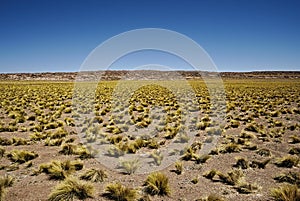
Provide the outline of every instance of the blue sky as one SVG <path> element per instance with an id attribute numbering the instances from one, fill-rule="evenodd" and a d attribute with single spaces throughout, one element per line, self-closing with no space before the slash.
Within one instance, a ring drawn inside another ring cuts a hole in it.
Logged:
<path id="1" fill-rule="evenodd" d="M 186 35 L 198 43 L 205 49 L 215 62 L 219 71 L 287 70 L 300 70 L 300 1 L 252 0 L 223 0 L 173 1 L 169 0 L 159 1 L 154 0 L 124 1 L 60 0 L 33 0 L 0 0 L 0 72 L 33 72 L 78 71 L 86 56 L 97 46 L 111 37 L 129 30 L 149 27 L 169 29 Z M 115 67 L 148 64 L 152 62 L 151 57 L 156 64 L 159 59 L 165 60 L 172 59 L 169 55 L 150 52 L 132 54 L 117 62 Z"/>

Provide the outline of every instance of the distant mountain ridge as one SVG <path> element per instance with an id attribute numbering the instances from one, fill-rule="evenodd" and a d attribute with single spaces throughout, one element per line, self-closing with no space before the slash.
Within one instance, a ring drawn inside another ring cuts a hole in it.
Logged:
<path id="1" fill-rule="evenodd" d="M 114 71 L 108 70 L 110 71 L 99 71 L 74 72 L 54 72 L 32 73 L 0 73 L 0 80 L 4 81 L 7 80 L 24 80 L 59 81 L 66 81 L 83 80 L 87 80 L 91 79 L 96 80 L 105 80 L 136 79 L 165 79 L 163 78 L 174 79 L 178 78 L 185 79 L 201 79 L 201 74 L 209 77 L 218 75 L 224 78 L 231 78 L 236 79 L 240 78 L 249 79 L 269 79 L 276 78 L 280 79 L 289 78 L 293 79 L 300 78 L 300 71 L 263 71 L 241 72 L 218 72 L 220 73 L 212 72 L 184 71 L 167 71 L 145 70 L 130 71 L 124 70 L 118 70 Z"/>

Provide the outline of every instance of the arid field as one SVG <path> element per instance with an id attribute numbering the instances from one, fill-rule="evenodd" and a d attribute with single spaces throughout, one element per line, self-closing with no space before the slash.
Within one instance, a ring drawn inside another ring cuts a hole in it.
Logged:
<path id="1" fill-rule="evenodd" d="M 104 75 L 105 79 L 98 83 L 81 81 L 74 82 L 76 74 L 34 74 L 0 75 L 0 200 L 12 201 L 65 200 L 114 200 L 119 201 L 148 200 L 193 201 L 197 200 L 258 201 L 276 200 L 281 201 L 300 201 L 300 77 L 298 72 L 284 73 L 221 73 L 222 85 L 207 82 L 188 72 L 181 73 L 185 79 L 181 80 L 144 79 L 138 80 L 122 80 L 123 72 L 109 72 Z"/>

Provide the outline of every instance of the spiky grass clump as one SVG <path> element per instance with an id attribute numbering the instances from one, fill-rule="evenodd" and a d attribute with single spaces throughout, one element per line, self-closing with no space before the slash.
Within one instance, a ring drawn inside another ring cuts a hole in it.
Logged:
<path id="1" fill-rule="evenodd" d="M 211 156 L 207 154 L 203 154 L 205 155 L 202 155 L 196 158 L 196 163 L 200 164 L 201 163 L 205 163 L 209 158 L 210 160 Z"/>
<path id="2" fill-rule="evenodd" d="M 50 139 L 59 139 L 67 136 L 68 135 L 67 131 L 60 127 L 61 128 L 59 128 L 53 133 L 49 135 Z"/>
<path id="3" fill-rule="evenodd" d="M 245 169 L 249 168 L 249 163 L 247 159 L 241 157 L 237 157 L 236 160 L 237 160 L 235 165 L 233 166 L 235 167 L 243 169 Z"/>
<path id="4" fill-rule="evenodd" d="M 234 188 L 237 189 L 238 192 L 242 194 L 248 194 L 253 193 L 260 189 L 260 188 L 261 187 L 256 184 L 244 183 L 240 183 L 242 184 L 239 184 Z"/>
<path id="5" fill-rule="evenodd" d="M 55 160 L 50 163 L 46 164 L 42 164 L 40 165 L 38 173 L 44 172 L 45 173 L 49 175 L 50 179 L 53 179 L 62 180 L 69 176 L 72 173 L 83 168 L 83 163 L 80 161 L 74 160 L 76 161 L 70 161 L 68 160 L 63 162 Z"/>
<path id="6" fill-rule="evenodd" d="M 138 159 L 133 159 L 131 160 L 121 161 L 121 166 L 123 170 L 124 168 L 125 173 L 130 174 L 131 174 L 135 173 L 138 168 L 140 167 L 140 163 Z"/>
<path id="7" fill-rule="evenodd" d="M 27 140 L 23 138 L 14 137 L 13 136 L 12 141 L 15 146 L 23 145 L 27 145 L 28 143 L 28 141 Z"/>
<path id="8" fill-rule="evenodd" d="M 64 139 L 65 138 L 57 139 L 53 139 L 47 138 L 45 141 L 45 146 L 59 146 L 63 143 Z"/>
<path id="9" fill-rule="evenodd" d="M 108 184 L 105 189 L 106 193 L 105 192 L 105 196 L 111 199 L 118 201 L 135 201 L 138 197 L 138 191 L 135 189 L 129 188 L 125 186 L 120 183 L 114 183 L 112 184 Z"/>
<path id="10" fill-rule="evenodd" d="M 218 171 L 214 169 L 213 169 L 208 172 L 204 173 L 204 175 L 203 176 L 208 179 L 213 180 L 213 179 L 215 176 L 216 174 L 217 176 Z"/>
<path id="11" fill-rule="evenodd" d="M 191 181 L 193 184 L 197 184 L 199 181 L 198 177 L 196 177 L 191 180 Z"/>
<path id="12" fill-rule="evenodd" d="M 241 180 L 243 176 L 243 172 L 240 170 L 234 170 L 229 172 L 225 174 L 224 174 L 220 172 L 217 173 L 217 174 L 222 182 L 226 184 L 234 186 L 240 183 Z"/>
<path id="13" fill-rule="evenodd" d="M 166 176 L 162 173 L 158 172 L 154 172 L 154 173 L 149 174 L 145 182 L 146 189 L 146 193 L 147 192 L 152 195 L 159 195 L 161 196 L 170 195 L 171 192 L 170 189 L 168 177 Z"/>
<path id="14" fill-rule="evenodd" d="M 38 154 L 37 154 L 34 152 L 23 150 L 15 150 L 11 151 L 8 155 L 7 153 L 7 156 L 11 161 L 19 163 L 24 163 L 30 160 L 32 160 L 36 158 L 37 156 L 38 158 Z"/>
<path id="15" fill-rule="evenodd" d="M 12 186 L 14 182 L 14 178 L 13 177 L 9 175 L 4 175 L 6 176 L 1 176 L 0 179 L 0 201 L 2 201 L 4 198 L 6 191 L 5 189 L 8 187 L 11 187 Z"/>
<path id="16" fill-rule="evenodd" d="M 260 131 L 260 129 L 257 125 L 253 124 L 248 124 L 245 128 L 246 131 L 249 131 L 259 133 Z"/>
<path id="17" fill-rule="evenodd" d="M 174 172 L 179 175 L 182 174 L 183 170 L 183 163 L 179 161 L 178 160 L 175 164 L 175 168 Z"/>
<path id="18" fill-rule="evenodd" d="M 4 156 L 5 150 L 1 145 L 0 148 L 0 159 Z"/>
<path id="19" fill-rule="evenodd" d="M 191 160 L 195 160 L 199 159 L 199 155 L 195 153 L 195 149 L 191 148 L 193 147 L 188 147 L 185 151 L 182 157 L 180 158 L 183 160 L 187 160 L 185 161 Z"/>
<path id="20" fill-rule="evenodd" d="M 160 151 L 155 150 L 151 153 L 150 157 L 154 159 L 154 163 L 158 166 L 161 165 L 162 159 L 163 161 L 163 156 Z"/>
<path id="21" fill-rule="evenodd" d="M 300 187 L 300 173 L 298 172 L 288 172 L 288 173 L 277 175 L 279 176 L 274 177 L 274 181 L 275 180 L 281 183 L 284 182 L 291 183 L 289 184 L 298 185 L 296 186 Z"/>
<path id="22" fill-rule="evenodd" d="M 206 201 L 226 201 L 226 200 L 218 195 L 212 194 L 210 195 L 205 199 L 203 200 Z"/>
<path id="23" fill-rule="evenodd" d="M 289 150 L 289 154 L 293 155 L 297 155 L 300 156 L 300 147 L 294 147 Z"/>
<path id="24" fill-rule="evenodd" d="M 54 188 L 49 196 L 48 201 L 60 201 L 64 200 L 67 201 L 71 201 L 75 199 L 76 198 L 82 200 L 88 198 L 93 197 L 94 191 L 94 186 L 90 183 L 83 181 L 80 180 L 74 177 L 68 177 L 68 178 L 60 183 Z"/>
<path id="25" fill-rule="evenodd" d="M 277 201 L 300 201 L 300 191 L 297 187 L 296 185 L 285 185 L 278 188 L 271 189 L 271 196 Z"/>
<path id="26" fill-rule="evenodd" d="M 14 144 L 12 143 L 14 142 L 10 139 L 0 137 L 0 145 L 6 146 Z"/>
<path id="27" fill-rule="evenodd" d="M 290 137 L 291 141 L 290 142 L 291 144 L 295 144 L 300 143 L 300 137 L 296 135 L 294 135 Z"/>
<path id="28" fill-rule="evenodd" d="M 30 140 L 33 141 L 39 141 L 47 138 L 47 134 L 45 133 L 38 132 L 36 131 L 35 133 L 28 135 L 30 136 Z"/>
<path id="29" fill-rule="evenodd" d="M 239 145 L 235 143 L 231 143 L 227 144 L 227 145 L 223 147 L 224 148 L 220 150 L 220 153 L 233 153 L 240 152 L 241 150 L 241 149 L 240 145 Z"/>
<path id="30" fill-rule="evenodd" d="M 289 155 L 278 159 L 275 163 L 278 167 L 282 167 L 291 168 L 294 166 L 297 166 L 299 162 L 299 158 L 296 156 L 291 156 Z"/>
<path id="31" fill-rule="evenodd" d="M 111 146 L 107 151 L 107 155 L 115 157 L 119 157 L 124 155 L 125 154 L 124 151 L 119 148 L 120 147 L 115 146 Z"/>
<path id="32" fill-rule="evenodd" d="M 257 149 L 256 153 L 261 156 L 268 157 L 272 156 L 271 155 L 271 151 L 269 149 L 263 148 L 258 150 Z"/>
<path id="33" fill-rule="evenodd" d="M 80 176 L 80 178 L 86 180 L 94 182 L 103 182 L 106 177 L 107 179 L 107 175 L 104 170 L 96 169 L 92 168 L 92 169 L 87 170 L 85 173 Z"/>
<path id="34" fill-rule="evenodd" d="M 220 196 L 216 194 L 212 194 L 207 197 L 198 199 L 195 201 L 227 201 L 225 199 Z"/>
<path id="35" fill-rule="evenodd" d="M 251 162 L 249 166 L 252 168 L 254 168 L 265 169 L 266 165 L 272 160 L 269 158 L 262 161 L 259 161 L 255 160 Z"/>

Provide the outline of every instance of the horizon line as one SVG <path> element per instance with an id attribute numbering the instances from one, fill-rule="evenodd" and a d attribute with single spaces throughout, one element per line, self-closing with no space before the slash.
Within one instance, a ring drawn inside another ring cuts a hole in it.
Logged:
<path id="1" fill-rule="evenodd" d="M 48 71 L 24 72 L 0 72 L 0 74 L 45 74 L 49 73 L 53 74 L 58 73 L 75 73 L 94 72 L 107 72 L 111 71 L 116 72 L 132 71 L 130 72 L 139 71 L 153 71 L 172 72 L 199 72 L 218 73 L 246 73 L 273 72 L 282 72 L 286 73 L 291 72 L 300 72 L 300 70 L 262 70 L 244 71 L 208 71 L 190 70 L 185 70 L 181 69 L 175 70 L 156 70 L 158 69 L 152 70 L 143 69 L 139 70 L 126 69 L 120 70 L 122 69 L 115 70 L 111 69 L 113 70 L 107 69 L 109 70 L 105 70 L 87 71 Z"/>

